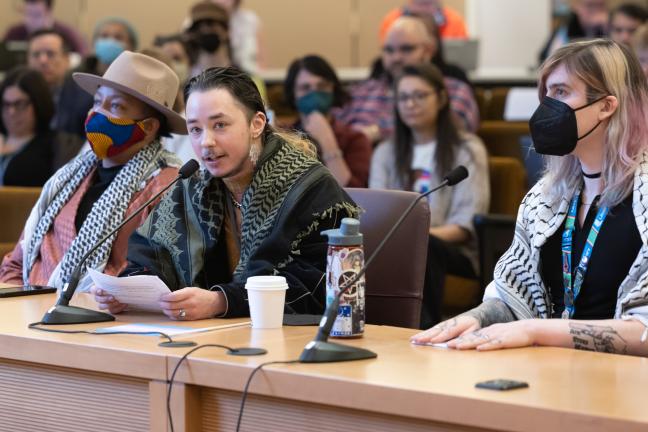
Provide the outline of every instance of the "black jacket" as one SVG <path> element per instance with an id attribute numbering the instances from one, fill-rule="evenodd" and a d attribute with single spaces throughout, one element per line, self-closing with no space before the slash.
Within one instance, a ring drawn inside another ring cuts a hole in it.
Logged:
<path id="1" fill-rule="evenodd" d="M 286 312 L 322 314 L 325 306 L 325 281 L 327 241 L 319 232 L 338 226 L 342 217 L 357 217 L 357 207 L 323 165 L 314 160 L 308 169 L 291 185 L 274 219 L 274 224 L 268 234 L 251 253 L 242 277 L 233 279 L 228 268 L 224 229 L 220 229 L 217 222 L 210 224 L 197 224 L 198 213 L 205 211 L 189 181 L 180 182 L 169 194 L 169 199 L 160 203 L 144 225 L 129 240 L 128 258 L 129 266 L 121 275 L 140 273 L 157 275 L 173 290 L 193 286 L 214 290 L 220 289 L 227 298 L 226 317 L 248 316 L 249 312 L 245 283 L 246 277 L 258 275 L 277 275 L 286 277 L 289 288 L 286 294 Z M 160 240 L 160 224 L 176 224 L 176 231 L 201 232 L 198 259 L 195 246 L 172 231 L 174 245 L 169 245 L 167 239 Z M 275 140 L 266 144 L 256 172 L 260 170 L 266 160 L 276 152 L 278 147 L 286 144 Z M 227 193 L 211 196 L 221 202 L 211 204 L 213 208 L 225 211 L 229 197 Z M 219 184 L 221 179 L 212 179 Z"/>

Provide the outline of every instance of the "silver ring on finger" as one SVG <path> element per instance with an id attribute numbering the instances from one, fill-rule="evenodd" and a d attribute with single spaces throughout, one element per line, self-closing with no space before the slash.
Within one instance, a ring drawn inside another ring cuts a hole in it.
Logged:
<path id="1" fill-rule="evenodd" d="M 186 311 L 184 309 L 180 309 L 178 317 L 181 319 L 184 319 L 186 316 Z"/>

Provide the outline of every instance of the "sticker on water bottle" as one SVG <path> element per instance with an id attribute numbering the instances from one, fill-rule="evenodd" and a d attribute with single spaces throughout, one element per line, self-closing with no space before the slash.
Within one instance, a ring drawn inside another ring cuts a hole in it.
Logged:
<path id="1" fill-rule="evenodd" d="M 352 307 L 351 305 L 341 305 L 338 310 L 338 314 L 333 327 L 331 334 L 331 336 L 348 336 L 353 334 Z"/>
<path id="2" fill-rule="evenodd" d="M 331 335 L 339 337 L 350 337 L 362 334 L 364 330 L 364 317 L 365 281 L 364 276 L 354 282 L 363 265 L 364 259 L 362 247 L 334 247 L 329 249 L 328 260 L 327 291 L 327 304 L 331 303 L 334 297 L 339 294 L 340 290 L 348 287 L 340 299 L 339 313 L 334 326 Z"/>

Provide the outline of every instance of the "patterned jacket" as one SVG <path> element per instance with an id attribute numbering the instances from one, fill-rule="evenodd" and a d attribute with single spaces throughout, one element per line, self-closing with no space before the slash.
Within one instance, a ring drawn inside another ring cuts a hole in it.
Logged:
<path id="1" fill-rule="evenodd" d="M 343 217 L 357 217 L 359 210 L 323 165 L 274 135 L 266 142 L 251 183 L 243 197 L 241 211 L 240 256 L 233 275 L 229 270 L 224 224 L 230 196 L 221 179 L 212 177 L 206 169 L 175 185 L 130 239 L 128 249 L 128 267 L 122 274 L 143 273 L 158 275 L 172 291 L 190 286 L 223 291 L 227 302 L 226 317 L 244 316 L 249 315 L 245 282 L 248 277 L 258 275 L 277 275 L 285 277 L 289 287 L 286 294 L 287 311 L 299 313 L 323 313 L 325 301 L 325 280 L 327 241 L 319 232 L 338 226 Z"/>
<path id="2" fill-rule="evenodd" d="M 499 260 L 494 271 L 494 280 L 486 289 L 484 300 L 496 298 L 505 302 L 518 319 L 541 318 L 549 318 L 551 314 L 552 302 L 548 291 L 542 281 L 539 269 L 541 246 L 563 225 L 568 209 L 570 196 L 564 197 L 558 202 L 549 203 L 543 193 L 545 180 L 541 179 L 530 191 L 524 199 L 519 209 L 513 242 L 509 249 Z M 642 246 L 626 277 L 619 287 L 614 319 L 635 319 L 641 322 L 648 328 L 648 153 L 643 156 L 635 175 L 633 193 L 633 213 L 642 242 Z"/>

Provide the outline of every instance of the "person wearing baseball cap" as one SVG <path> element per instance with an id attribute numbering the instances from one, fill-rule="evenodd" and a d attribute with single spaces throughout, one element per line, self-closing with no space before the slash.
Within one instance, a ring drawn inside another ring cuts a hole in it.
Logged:
<path id="1" fill-rule="evenodd" d="M 170 133 L 187 134 L 185 120 L 172 109 L 178 91 L 179 79 L 171 69 L 163 63 L 146 55 L 125 51 L 110 66 L 102 76 L 85 73 L 74 73 L 73 78 L 79 86 L 94 97 L 94 102 L 85 122 L 86 134 L 92 150 L 82 154 L 62 167 L 47 182 L 25 225 L 20 241 L 11 253 L 5 257 L 0 268 L 0 281 L 8 283 L 46 285 L 61 288 L 86 252 L 90 251 L 100 239 L 116 227 L 136 209 L 175 178 L 181 163 L 179 159 L 162 148 L 160 138 Z M 130 235 L 147 217 L 149 209 L 144 211 L 123 227 L 114 237 L 92 252 L 85 265 L 113 275 L 119 274 L 126 265 L 127 242 Z M 80 291 L 91 287 L 90 278 L 84 273 L 79 286 Z"/>

